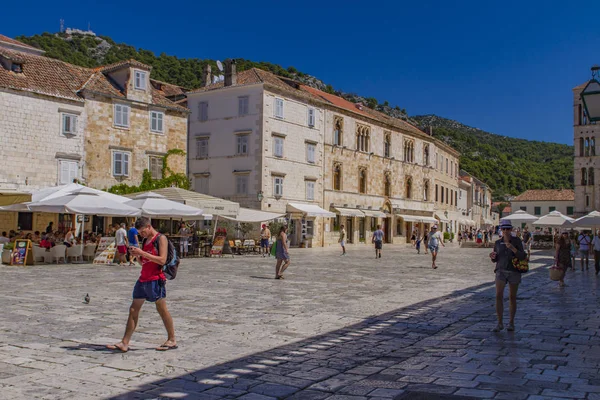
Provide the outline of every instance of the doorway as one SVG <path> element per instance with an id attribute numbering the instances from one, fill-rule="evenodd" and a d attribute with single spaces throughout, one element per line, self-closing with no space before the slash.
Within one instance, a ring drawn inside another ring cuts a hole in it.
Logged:
<path id="1" fill-rule="evenodd" d="M 406 243 L 411 243 L 412 231 L 413 233 L 412 227 L 412 223 L 410 222 L 405 222 L 405 229 Z"/>
<path id="2" fill-rule="evenodd" d="M 104 234 L 105 224 L 105 217 L 101 216 L 94 215 L 92 219 L 92 232 L 97 233 Z"/>
<path id="3" fill-rule="evenodd" d="M 392 235 L 391 236 L 392 223 L 392 219 L 391 217 L 387 217 L 383 219 L 383 223 L 384 239 L 385 243 L 391 243 L 391 239 Z"/>
<path id="4" fill-rule="evenodd" d="M 351 217 L 347 217 L 346 220 L 347 243 L 353 243 L 354 232 L 353 223 L 353 218 Z"/>

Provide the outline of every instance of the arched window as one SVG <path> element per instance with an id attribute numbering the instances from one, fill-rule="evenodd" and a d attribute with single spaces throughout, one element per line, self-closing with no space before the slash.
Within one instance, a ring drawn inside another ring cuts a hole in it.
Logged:
<path id="1" fill-rule="evenodd" d="M 404 161 L 406 162 L 410 162 L 410 163 L 414 162 L 414 142 L 409 140 L 405 140 L 403 148 L 404 148 Z"/>
<path id="2" fill-rule="evenodd" d="M 336 164 L 334 165 L 333 178 L 333 189 L 336 190 L 341 190 L 342 182 L 342 171 L 341 166 L 340 164 Z"/>
<path id="3" fill-rule="evenodd" d="M 423 183 L 423 200 L 425 201 L 429 201 L 429 183 L 426 179 Z"/>
<path id="4" fill-rule="evenodd" d="M 589 156 L 590 154 L 590 143 L 589 138 L 585 138 L 585 156 Z"/>
<path id="5" fill-rule="evenodd" d="M 582 168 L 581 171 L 581 184 L 582 186 L 586 186 L 588 181 L 587 172 L 586 168 Z"/>
<path id="6" fill-rule="evenodd" d="M 384 157 L 389 158 L 391 153 L 391 135 L 390 133 L 386 133 L 384 139 Z"/>
<path id="7" fill-rule="evenodd" d="M 365 169 L 360 169 L 359 172 L 359 192 L 362 193 L 366 193 L 367 181 L 367 174 Z"/>
<path id="8" fill-rule="evenodd" d="M 423 156 L 424 164 L 425 166 L 429 166 L 429 145 L 425 145 L 424 148 L 424 152 Z"/>
<path id="9" fill-rule="evenodd" d="M 370 127 L 358 124 L 356 126 L 356 146 L 357 150 L 365 152 L 369 152 L 370 146 Z"/>
<path id="10" fill-rule="evenodd" d="M 435 202 L 438 202 L 439 200 L 438 194 L 439 192 L 439 187 L 437 183 L 435 186 Z"/>
<path id="11" fill-rule="evenodd" d="M 407 199 L 411 199 L 412 197 L 412 179 L 411 177 L 407 177 L 406 179 L 405 186 L 405 196 Z"/>
<path id="12" fill-rule="evenodd" d="M 594 171 L 593 167 L 590 167 L 588 171 L 588 185 L 594 185 Z"/>
<path id="13" fill-rule="evenodd" d="M 591 138 L 590 139 L 590 154 L 591 156 L 595 156 L 596 155 L 595 148 L 595 138 L 593 137 Z"/>
<path id="14" fill-rule="evenodd" d="M 335 145 L 342 146 L 343 144 L 343 119 L 340 117 L 334 117 L 334 125 L 333 140 L 333 144 Z"/>
<path id="15" fill-rule="evenodd" d="M 580 155 L 580 156 L 584 156 L 584 140 L 585 139 L 581 138 L 579 139 Z"/>
<path id="16" fill-rule="evenodd" d="M 386 173 L 384 176 L 384 195 L 388 197 L 391 197 L 391 178 L 389 173 Z"/>

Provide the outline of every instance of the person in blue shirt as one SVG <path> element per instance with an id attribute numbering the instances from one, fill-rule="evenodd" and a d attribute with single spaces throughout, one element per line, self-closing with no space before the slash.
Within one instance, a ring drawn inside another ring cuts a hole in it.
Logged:
<path id="1" fill-rule="evenodd" d="M 130 247 L 134 247 L 139 248 L 139 240 L 138 236 L 139 234 L 138 230 L 136 229 L 134 225 L 130 225 L 127 234 L 129 245 Z M 134 261 L 136 261 L 137 257 L 130 255 L 129 266 L 135 265 Z"/>
<path id="2" fill-rule="evenodd" d="M 377 225 L 377 229 L 374 233 L 373 231 L 372 241 L 375 245 L 375 248 L 376 258 L 381 258 L 381 252 L 384 234 L 384 233 L 381 228 L 381 225 Z"/>

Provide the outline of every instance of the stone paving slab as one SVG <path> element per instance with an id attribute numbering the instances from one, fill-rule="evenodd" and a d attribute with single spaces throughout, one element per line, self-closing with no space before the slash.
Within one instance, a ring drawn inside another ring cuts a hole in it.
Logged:
<path id="1" fill-rule="evenodd" d="M 383 259 L 375 260 L 371 251 L 352 250 L 348 257 L 339 257 L 336 249 L 292 249 L 292 264 L 284 281 L 273 280 L 273 259 L 251 256 L 228 259 L 191 259 L 183 261 L 179 278 L 168 284 L 168 303 L 175 320 L 180 349 L 162 354 L 153 350 L 164 338 L 162 323 L 151 304 L 145 304 L 130 352 L 118 355 L 104 350 L 103 345 L 118 340 L 124 327 L 131 290 L 140 269 L 127 267 L 80 265 L 0 267 L 7 290 L 0 293 L 4 311 L 0 315 L 0 398 L 146 399 L 167 398 L 204 399 L 234 398 L 253 399 L 442 399 L 495 398 L 499 399 L 600 398 L 600 314 L 597 293 L 599 280 L 589 271 L 568 272 L 568 288 L 561 289 L 547 279 L 551 254 L 535 250 L 530 274 L 525 275 L 520 290 L 516 332 L 490 333 L 495 323 L 492 265 L 487 258 L 488 249 L 460 249 L 449 246 L 441 251 L 438 271 L 430 268 L 430 258 L 407 247 L 386 246 Z M 89 292 L 92 302 L 87 306 L 81 299 Z"/>

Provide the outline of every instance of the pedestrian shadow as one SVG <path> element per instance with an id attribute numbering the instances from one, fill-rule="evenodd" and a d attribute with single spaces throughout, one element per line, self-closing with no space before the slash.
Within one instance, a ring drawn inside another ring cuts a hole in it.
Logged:
<path id="1" fill-rule="evenodd" d="M 457 399 L 450 394 L 458 392 L 459 386 L 451 382 L 467 372 L 451 372 L 466 363 L 461 359 L 467 352 L 465 348 L 475 342 L 481 346 L 481 354 L 472 356 L 484 360 L 496 356 L 491 351 L 506 354 L 508 348 L 515 352 L 524 351 L 527 347 L 519 338 L 520 333 L 495 333 L 489 332 L 496 322 L 494 309 L 495 285 L 491 282 L 455 291 L 449 294 L 369 317 L 356 324 L 223 363 L 200 369 L 175 377 L 166 378 L 142 384 L 127 393 L 111 397 L 116 400 L 127 399 L 175 398 L 192 399 L 246 398 L 312 399 L 324 399 L 335 394 L 350 396 L 365 396 L 378 388 L 398 399 L 412 393 L 414 398 Z M 524 275 L 520 290 L 523 298 L 532 297 L 530 293 L 548 284 L 547 271 L 548 263 L 535 259 L 536 268 Z M 446 374 L 448 379 L 443 383 L 430 383 Z M 400 380 L 408 370 L 406 377 L 415 379 Z M 437 378 L 428 380 L 429 373 Z M 256 279 L 269 279 L 263 277 L 251 276 Z"/>
<path id="2" fill-rule="evenodd" d="M 271 280 L 275 280 L 275 279 L 271 277 L 257 276 L 249 276 L 250 278 L 255 279 Z"/>
<path id="3" fill-rule="evenodd" d="M 99 352 L 119 354 L 123 354 L 125 353 L 117 350 L 108 349 L 105 344 L 81 343 L 76 344 L 67 346 L 60 346 L 60 348 L 71 351 L 80 351 Z M 132 348 L 130 347 L 126 353 L 142 350 L 154 350 L 154 348 Z"/>

